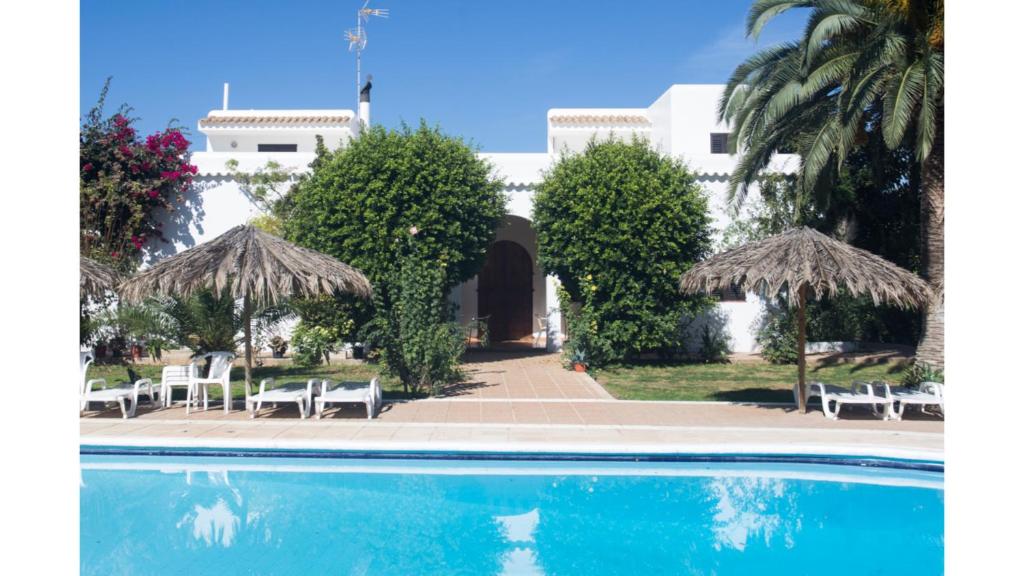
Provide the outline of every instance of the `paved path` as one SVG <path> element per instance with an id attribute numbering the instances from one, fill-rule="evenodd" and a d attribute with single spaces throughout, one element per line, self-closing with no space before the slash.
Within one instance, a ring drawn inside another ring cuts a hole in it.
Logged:
<path id="1" fill-rule="evenodd" d="M 467 361 L 463 366 L 466 376 L 465 382 L 448 388 L 443 396 L 452 398 L 475 399 L 612 399 L 611 395 L 587 374 L 568 371 L 561 366 L 560 354 L 530 353 L 472 352 L 467 357 Z"/>

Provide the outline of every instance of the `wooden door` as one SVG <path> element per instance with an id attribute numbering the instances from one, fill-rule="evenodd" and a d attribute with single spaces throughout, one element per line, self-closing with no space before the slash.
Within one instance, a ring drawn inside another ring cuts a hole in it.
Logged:
<path id="1" fill-rule="evenodd" d="M 488 324 L 491 342 L 498 342 L 523 338 L 532 335 L 532 304 L 533 264 L 528 252 L 520 245 L 511 241 L 497 241 L 491 245 L 488 251 L 485 264 L 478 277 L 478 316 L 490 318 Z"/>

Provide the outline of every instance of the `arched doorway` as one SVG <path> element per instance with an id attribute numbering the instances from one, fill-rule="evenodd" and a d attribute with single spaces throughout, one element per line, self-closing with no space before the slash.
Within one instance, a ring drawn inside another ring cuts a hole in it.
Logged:
<path id="1" fill-rule="evenodd" d="M 484 266 L 478 277 L 478 316 L 489 317 L 488 325 L 491 342 L 517 340 L 532 335 L 533 264 L 529 253 L 519 244 L 513 241 L 501 240 L 493 243 L 488 250 Z"/>

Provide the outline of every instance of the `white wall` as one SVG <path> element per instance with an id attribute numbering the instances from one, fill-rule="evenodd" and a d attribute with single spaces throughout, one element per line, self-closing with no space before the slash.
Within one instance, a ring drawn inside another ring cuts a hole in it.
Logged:
<path id="1" fill-rule="evenodd" d="M 627 138 L 633 133 L 648 137 L 655 149 L 679 158 L 698 174 L 698 180 L 708 193 L 716 243 L 729 220 L 726 195 L 728 175 L 734 170 L 737 158 L 728 154 L 710 154 L 710 133 L 728 131 L 728 127 L 717 121 L 717 105 L 724 85 L 673 85 L 646 108 L 594 109 L 549 109 L 546 153 L 482 153 L 478 155 L 492 164 L 494 174 L 504 180 L 510 222 L 498 232 L 498 238 L 520 242 L 534 259 L 534 315 L 557 311 L 556 278 L 544 275 L 536 261 L 536 238 L 529 226 L 536 185 L 556 160 L 563 145 L 580 151 L 593 134 L 600 139 L 614 136 Z M 239 162 L 238 170 L 252 173 L 272 159 L 296 176 L 305 171 L 314 157 L 315 134 L 321 134 L 330 148 L 348 144 L 353 125 L 308 126 L 242 124 L 199 128 L 207 137 L 207 151 L 193 154 L 192 160 L 199 168 L 195 189 L 188 195 L 185 209 L 164 216 L 164 229 L 172 244 L 151 244 L 148 248 L 148 262 L 209 240 L 259 214 L 259 209 L 229 176 L 225 164 L 230 158 Z M 755 350 L 752 326 L 762 307 L 757 298 L 748 294 L 746 303 L 722 303 L 719 307 L 735 351 L 747 352 Z M 355 116 L 350 110 L 213 110 L 209 116 L 241 116 L 253 118 L 301 116 Z M 465 321 L 477 314 L 476 278 L 455 289 L 450 297 L 460 306 L 459 318 Z M 258 143 L 297 144 L 298 153 L 256 153 Z M 793 171 L 799 162 L 795 156 L 776 155 L 769 170 Z M 594 117 L 592 123 L 562 120 L 552 123 L 553 116 Z M 551 316 L 552 327 L 558 335 L 558 313 Z"/>

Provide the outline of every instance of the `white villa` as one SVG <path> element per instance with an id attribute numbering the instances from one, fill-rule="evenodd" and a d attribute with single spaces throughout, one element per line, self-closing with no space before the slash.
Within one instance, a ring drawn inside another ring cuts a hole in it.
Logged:
<path id="1" fill-rule="evenodd" d="M 709 194 L 715 228 L 720 231 L 728 222 L 724 209 L 727 180 L 737 160 L 725 151 L 728 127 L 716 121 L 716 107 L 724 85 L 673 85 L 646 108 L 595 109 L 561 108 L 548 110 L 546 153 L 481 153 L 505 180 L 509 215 L 499 230 L 480 275 L 457 288 L 451 296 L 458 306 L 459 319 L 464 325 L 479 317 L 488 317 L 492 341 L 515 340 L 545 342 L 549 348 L 557 348 L 562 338 L 555 279 L 538 267 L 536 234 L 530 223 L 533 198 L 543 171 L 552 165 L 563 150 L 580 151 L 591 138 L 644 136 L 659 150 L 680 159 L 697 172 L 699 181 Z M 328 147 L 345 146 L 350 138 L 358 138 L 360 122 L 369 125 L 370 109 L 368 90 L 357 114 L 350 110 L 229 110 L 226 85 L 223 109 L 214 110 L 198 122 L 198 130 L 206 136 L 206 150 L 191 157 L 198 170 L 193 200 L 197 207 L 195 220 L 181 225 L 172 238 L 174 252 L 210 239 L 260 214 L 260 209 L 232 178 L 225 162 L 236 160 L 240 171 L 252 172 L 272 161 L 300 173 L 314 159 L 315 135 L 321 135 Z M 752 325 L 761 310 L 761 302 L 754 294 L 721 294 L 718 316 L 735 352 L 750 352 L 756 349 Z M 783 171 L 797 162 L 792 156 L 778 155 L 772 169 Z M 543 325 L 547 327 L 546 339 L 540 338 Z M 152 256 L 165 255 L 162 249 Z"/>

